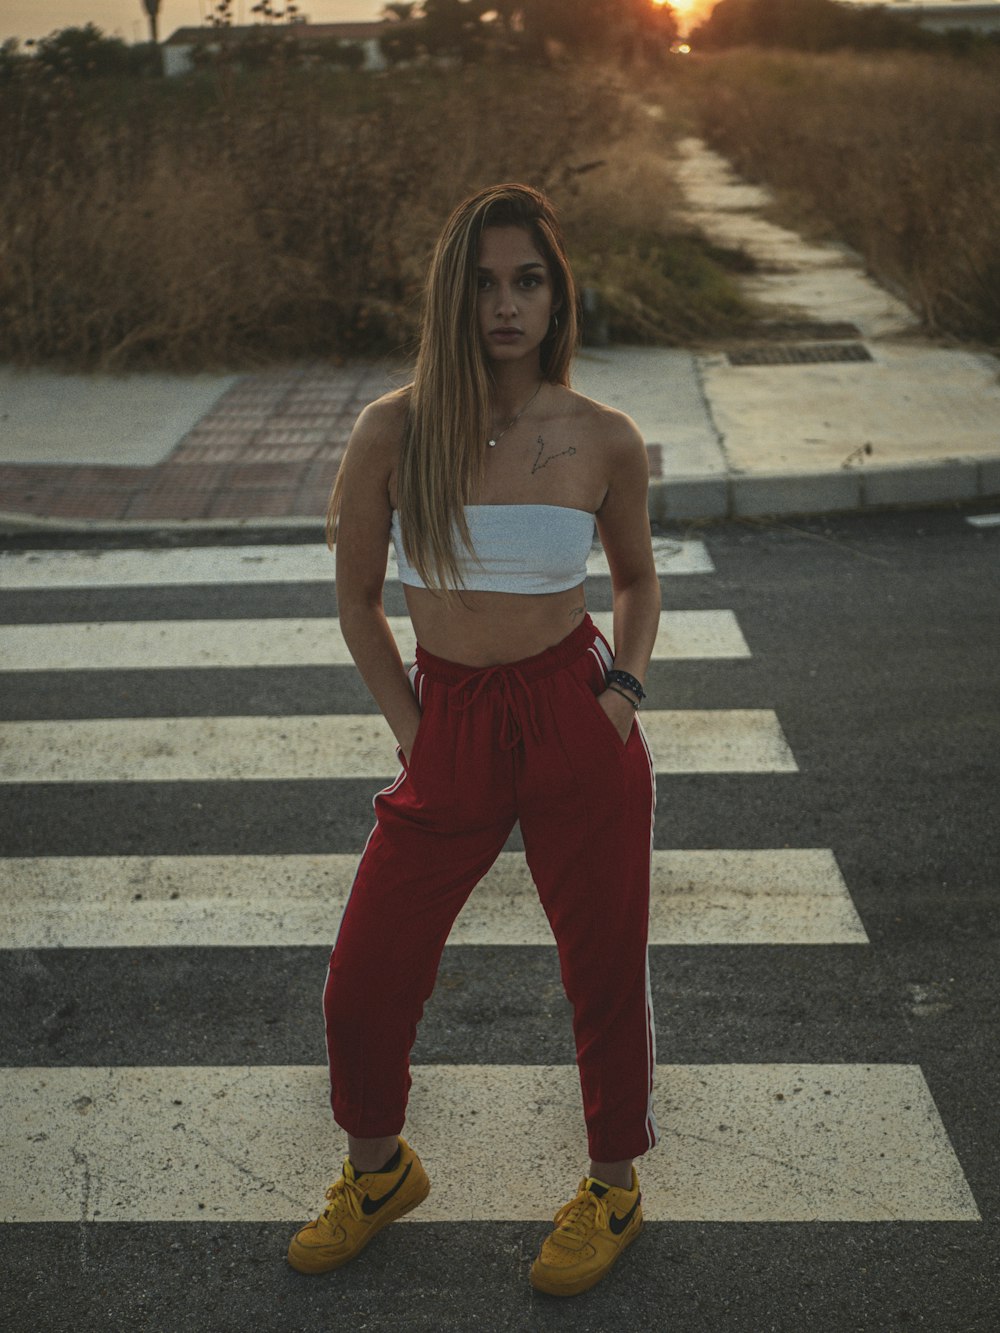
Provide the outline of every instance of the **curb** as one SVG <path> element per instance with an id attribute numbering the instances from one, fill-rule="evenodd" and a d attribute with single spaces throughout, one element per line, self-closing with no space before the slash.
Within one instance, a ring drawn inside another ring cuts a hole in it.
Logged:
<path id="1" fill-rule="evenodd" d="M 47 536 L 53 539 L 106 537 L 135 538 L 165 533 L 205 544 L 213 536 L 229 538 L 242 532 L 252 541 L 264 537 L 269 532 L 294 534 L 294 538 L 305 542 L 309 533 L 316 542 L 325 542 L 325 521 L 323 516 L 309 517 L 296 516 L 277 518 L 272 516 L 205 519 L 164 519 L 104 520 L 52 518 L 0 511 L 0 543 L 20 537 L 43 539 Z M 173 544 L 183 545 L 180 540 Z"/>
<path id="2" fill-rule="evenodd" d="M 898 506 L 934 505 L 978 500 L 1000 500 L 1000 457 L 972 457 L 875 468 L 842 469 L 835 472 L 705 475 L 650 479 L 648 508 L 651 521 L 660 524 L 689 521 L 873 511 Z M 29 534 L 59 536 L 141 535 L 160 531 L 203 539 L 214 532 L 229 537 L 239 533 L 292 532 L 298 534 L 315 533 L 317 540 L 323 540 L 324 516 L 310 516 L 197 519 L 74 520 L 0 511 L 0 538 Z"/>
<path id="3" fill-rule="evenodd" d="M 900 505 L 913 505 L 1000 498 L 1000 458 L 989 456 L 870 468 L 842 469 L 834 472 L 731 474 L 714 477 L 678 477 L 650 481 L 649 514 L 654 522 L 826 513 L 850 511 L 868 511 Z"/>

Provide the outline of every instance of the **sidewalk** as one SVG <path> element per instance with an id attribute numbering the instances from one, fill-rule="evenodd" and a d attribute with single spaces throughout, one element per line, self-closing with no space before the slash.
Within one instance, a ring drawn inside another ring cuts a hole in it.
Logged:
<path id="1" fill-rule="evenodd" d="M 765 343 L 710 352 L 626 347 L 583 350 L 575 363 L 574 387 L 630 413 L 644 434 L 651 458 L 650 514 L 657 521 L 843 510 L 1000 496 L 1000 360 L 984 353 L 941 347 L 917 335 L 912 312 L 865 275 L 859 259 L 843 245 L 814 245 L 758 216 L 769 196 L 735 176 L 722 159 L 691 138 L 683 142 L 680 175 L 692 221 L 714 240 L 750 251 L 761 268 L 745 282 L 746 291 L 773 307 L 774 336 Z M 0 530 L 260 526 L 319 526 L 353 420 L 366 403 L 406 379 L 403 368 L 382 361 L 338 366 L 317 363 L 239 375 L 96 377 L 0 368 Z"/>

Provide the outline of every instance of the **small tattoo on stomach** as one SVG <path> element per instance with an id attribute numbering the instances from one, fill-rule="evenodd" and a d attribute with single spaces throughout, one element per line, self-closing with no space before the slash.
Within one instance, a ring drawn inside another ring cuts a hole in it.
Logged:
<path id="1" fill-rule="evenodd" d="M 576 451 L 575 447 L 571 446 L 557 453 L 554 453 L 543 459 L 542 457 L 545 447 L 545 443 L 543 438 L 540 434 L 537 438 L 537 442 L 539 449 L 531 469 L 532 474 L 545 467 L 550 462 L 557 458 L 568 455 L 575 455 Z"/>

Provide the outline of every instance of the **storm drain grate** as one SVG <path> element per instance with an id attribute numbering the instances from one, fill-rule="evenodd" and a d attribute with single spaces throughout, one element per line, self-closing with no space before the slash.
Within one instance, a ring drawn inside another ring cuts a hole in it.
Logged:
<path id="1" fill-rule="evenodd" d="M 844 340 L 861 339 L 862 333 L 856 324 L 846 321 L 774 320 L 763 323 L 769 338 L 797 342 L 819 342 L 827 340 Z"/>
<path id="2" fill-rule="evenodd" d="M 726 353 L 732 366 L 761 366 L 840 362 L 870 362 L 874 360 L 863 343 L 837 343 L 833 344 L 815 344 L 806 346 L 764 345 L 744 348 Z"/>

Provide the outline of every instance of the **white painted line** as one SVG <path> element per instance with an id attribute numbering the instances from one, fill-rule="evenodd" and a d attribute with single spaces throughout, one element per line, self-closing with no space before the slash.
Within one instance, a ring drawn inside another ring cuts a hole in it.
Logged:
<path id="1" fill-rule="evenodd" d="M 302 1221 L 315 1216 L 347 1144 L 331 1124 L 325 1067 L 6 1068 L 0 1071 L 4 1173 L 1 1216 L 8 1222 Z M 919 1067 L 907 1065 L 660 1065 L 654 1101 L 663 1130 L 662 1144 L 637 1162 L 648 1221 L 795 1222 L 980 1221 L 980 1216 Z M 432 1183 L 431 1195 L 407 1222 L 546 1220 L 573 1194 L 587 1161 L 577 1070 L 572 1066 L 416 1066 L 404 1133 L 423 1159 Z"/>
<path id="2" fill-rule="evenodd" d="M 773 710 L 692 710 L 652 710 L 643 712 L 641 722 L 651 749 L 657 773 L 729 773 L 798 772 L 797 766 Z"/>
<path id="3" fill-rule="evenodd" d="M 833 852 L 826 849 L 755 849 L 725 850 L 701 849 L 653 852 L 650 942 L 660 944 L 713 945 L 799 945 L 868 944 L 867 936 Z"/>
<path id="4" fill-rule="evenodd" d="M 198 547 L 171 549 L 33 551 L 0 554 L 0 588 L 70 588 L 156 586 L 239 583 L 296 582 L 329 582 L 332 588 L 335 567 L 333 555 L 323 544 Z"/>
<path id="5" fill-rule="evenodd" d="M 336 714 L 277 717 L 195 717 L 16 722 L 0 723 L 0 782 L 63 782 L 272 780 L 394 777 L 398 771 L 394 739 L 381 715 Z M 774 713 L 770 710 L 654 711 L 645 714 L 643 724 L 659 773 L 745 772 L 796 772 L 796 766 Z"/>
<path id="6" fill-rule="evenodd" d="M 118 621 L 5 626 L 0 644 L 0 671 L 228 668 L 352 664 L 338 619 L 291 619 L 238 620 Z M 751 655 L 732 611 L 724 610 L 662 612 L 653 654 L 654 660 L 742 658 Z M 417 646 L 410 618 L 388 617 L 391 630 L 403 657 L 412 661 Z M 612 613 L 592 613 L 592 618 L 608 639 L 613 642 Z"/>
<path id="7" fill-rule="evenodd" d="M 323 544 L 198 547 L 171 549 L 34 551 L 0 553 L 0 589 L 110 587 L 283 582 L 334 582 L 335 556 Z M 652 540 L 657 571 L 665 575 L 707 574 L 715 570 L 704 543 L 657 537 Z M 588 573 L 598 577 L 610 574 L 605 555 L 596 547 L 588 560 Z M 399 579 L 394 557 L 390 550 L 387 582 Z"/>
<path id="8" fill-rule="evenodd" d="M 331 946 L 359 862 L 356 854 L 278 856 L 43 857 L 0 860 L 0 886 L 6 908 L 0 928 L 0 949 L 204 946 Z M 670 850 L 653 852 L 649 943 L 656 945 L 783 944 L 867 944 L 867 938 L 833 854 L 824 848 L 769 850 Z M 522 853 L 503 853 L 458 915 L 448 945 L 552 945 L 553 938 Z"/>
<path id="9" fill-rule="evenodd" d="M 654 561 L 657 573 L 661 575 L 690 574 L 712 574 L 716 570 L 704 542 L 697 540 L 685 541 L 668 537 L 654 536 L 652 542 Z M 606 556 L 602 548 L 598 546 L 592 553 L 587 565 L 588 575 L 597 576 L 610 574 Z"/>
<path id="10" fill-rule="evenodd" d="M 980 515 L 972 515 L 966 516 L 966 521 L 973 526 L 985 527 L 1000 526 L 1000 514 L 982 514 Z"/>

